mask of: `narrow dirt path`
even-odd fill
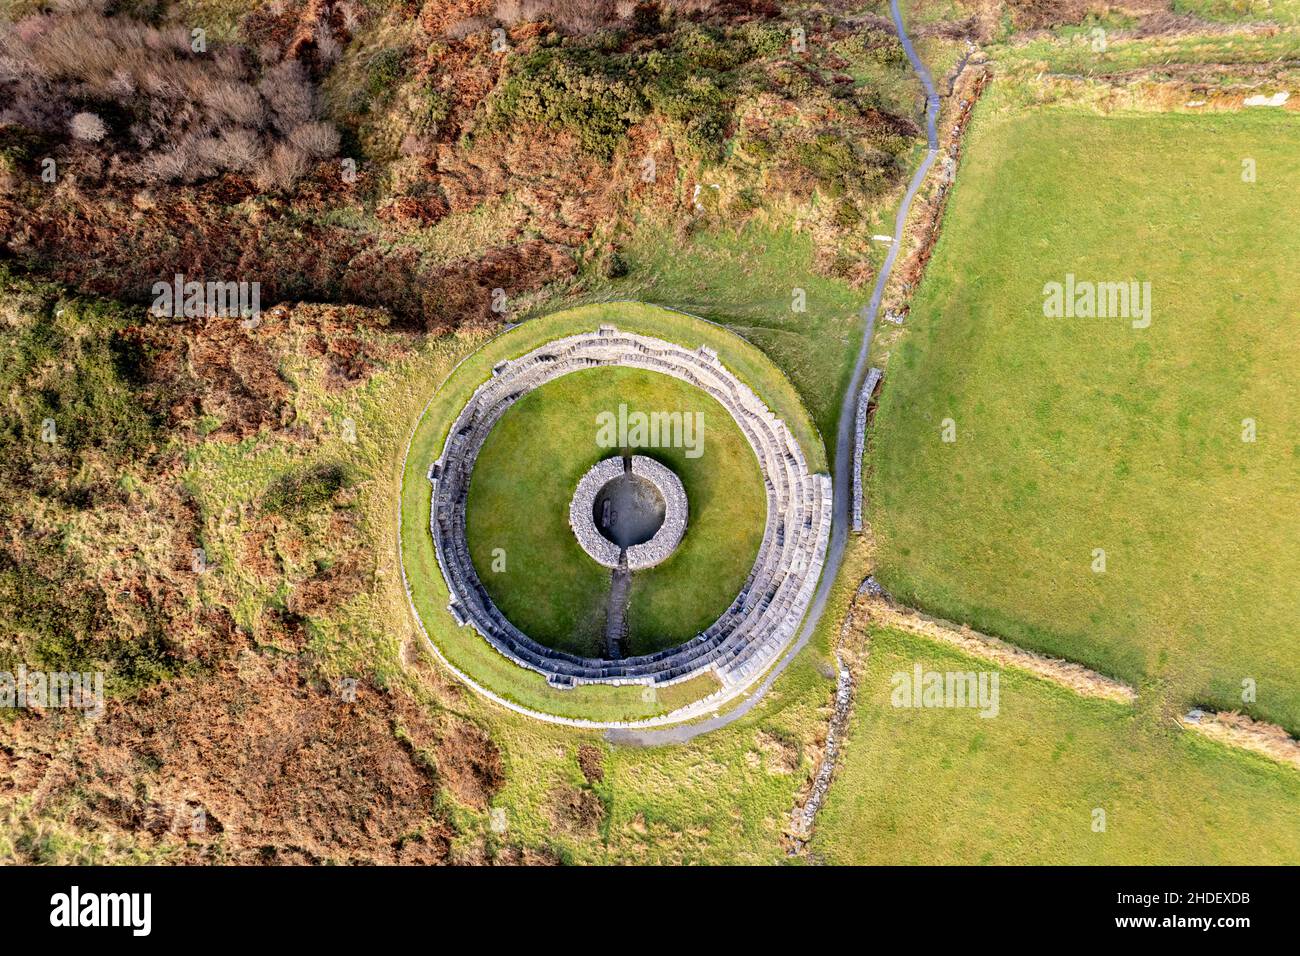
[[[607,616],[605,633],[606,647],[606,656],[613,661],[622,657],[622,647],[628,632],[626,618],[631,592],[631,573],[627,567],[626,549],[620,555],[620,566],[611,571],[611,585],[607,605]]]
[[[864,381],[875,322],[883,295],[901,246],[908,213],[939,152],[937,127],[940,99],[930,73],[920,59],[904,27],[897,0],[890,0],[891,16],[914,71],[918,74],[926,93],[927,152],[913,176],[901,202],[896,219],[894,234],[868,304],[859,312],[863,322],[861,342],[849,384],[842,398],[837,434],[833,488],[832,530],[822,576],[798,638],[757,688],[749,693],[745,700],[728,712],[693,723],[646,730],[609,730],[605,736],[612,744],[647,747],[683,743],[740,719],[752,710],[799,652],[808,644],[820,621],[842,563],[851,515],[852,461],[856,404]]]

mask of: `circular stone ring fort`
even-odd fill
[[[522,356],[496,364],[491,378],[479,386],[452,424],[441,457],[428,468],[433,489],[430,525],[438,562],[450,595],[448,608],[458,624],[471,626],[496,650],[522,667],[541,673],[552,686],[562,688],[585,684],[669,685],[712,670],[727,696],[748,685],[771,665],[794,636],[810,602],[823,565],[831,527],[832,502],[830,476],[811,474],[797,439],[750,388],[734,376],[707,345],[692,350],[670,342],[602,325],[597,331],[556,339]],[[731,606],[711,625],[688,642],[652,654],[616,659],[582,657],[543,646],[513,625],[491,600],[471,561],[466,535],[467,500],[475,461],[491,430],[514,403],[536,388],[574,371],[617,365],[666,374],[704,390],[724,407],[752,446],[765,483],[767,510],[764,533],[754,566]],[[635,455],[627,465],[656,486],[668,505],[664,526],[627,561],[647,566],[662,560],[675,548],[686,528],[686,500],[676,476],[649,459]],[[588,473],[591,497],[572,506],[585,512],[573,527],[582,542],[587,524],[595,531],[590,509],[596,493],[625,462],[614,457],[599,464]]]

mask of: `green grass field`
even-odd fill
[[[881,580],[904,601],[1135,683],[1176,709],[1195,703],[1242,710],[1300,730],[1300,663],[1295,626],[1300,617],[1300,398],[1294,378],[1300,363],[1300,288],[1290,279],[1300,264],[1300,237],[1285,212],[1300,207],[1300,126],[1281,112],[1096,116],[1064,109],[999,113],[994,102],[977,114],[942,236],[888,371],[871,449],[870,517],[880,540]],[[1082,280],[1151,282],[1150,327],[1136,329],[1128,318],[1045,318],[1043,286],[1071,274]],[[954,443],[941,440],[945,418],[957,428]],[[1254,162],[1255,182],[1242,181],[1247,159]],[[1094,571],[1097,548],[1105,551],[1104,574]],[[1257,438],[1242,440],[1251,419]]]
[[[1300,4],[1293,0],[1174,0],[1173,8],[1175,12],[1193,14],[1207,20],[1232,23],[1244,21],[1267,21],[1293,25],[1300,22]]]
[[[1116,703],[1089,699],[1014,669],[1000,671],[998,716],[985,719],[974,709],[896,708],[891,705],[891,675],[920,664],[928,671],[981,671],[991,665],[930,641],[891,630],[871,631],[870,659],[860,679],[844,760],[819,821],[812,851],[827,862],[841,864],[1280,864],[1296,861],[1300,848],[1294,810],[1300,800],[1300,774],[1263,758],[1225,747]],[[1094,810],[1104,810],[1104,832],[1094,831]]]
[[[687,641],[716,620],[734,600],[753,564],[764,531],[766,495],[753,451],[729,414],[705,392],[664,374],[623,367],[576,371],[535,390],[516,403],[493,429],[475,464],[467,512],[467,533],[472,559],[486,588],[508,619],[537,641],[573,653],[602,657],[610,573],[582,550],[569,526],[569,506],[579,480],[591,466],[620,450],[597,445],[597,416],[625,404],[629,411],[701,414],[704,427],[698,457],[691,457],[687,448],[665,447],[636,449],[670,467],[684,485],[690,510],[687,533],[672,556],[661,565],[634,573],[626,654],[649,653]],[[505,570],[493,569],[493,552],[504,550]]]

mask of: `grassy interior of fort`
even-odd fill
[[[626,367],[574,372],[528,393],[498,422],[477,458],[468,503],[467,536],[477,572],[496,604],[517,627],[542,644],[585,656],[604,657],[606,610],[611,574],[582,550],[569,525],[569,507],[578,481],[594,463],[626,450],[650,456],[671,468],[684,485],[689,511],[687,533],[666,563],[634,573],[624,656],[651,653],[689,640],[721,616],[741,589],[757,554],[766,516],[765,492],[754,453],[727,411],[706,393],[671,376]],[[655,448],[600,445],[601,416],[611,416],[616,441],[621,406],[624,417],[656,413],[677,418],[676,439],[670,425]]]

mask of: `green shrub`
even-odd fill
[[[860,211],[854,203],[844,200],[837,204],[834,214],[834,221],[837,226],[848,229],[852,228],[860,223],[862,216]]]
[[[772,82],[775,91],[792,100],[799,100],[808,98],[814,93],[816,86],[812,79],[803,69],[793,65],[783,65],[772,71]]]
[[[580,47],[565,46],[539,49],[525,56],[517,68],[497,89],[488,104],[489,127],[505,128],[517,122],[528,122],[573,133],[585,150],[608,162],[630,126],[644,117],[647,107],[645,96],[637,87],[622,76],[611,59],[596,51]]]
[[[369,60],[366,67],[366,90],[374,100],[384,100],[391,96],[399,83],[403,73],[403,50],[399,48],[388,48],[376,52]]]
[[[19,663],[29,668],[54,672],[90,672],[106,669],[106,689],[112,694],[131,692],[177,674],[181,667],[169,649],[161,621],[151,620],[145,634],[110,633],[110,613],[103,588],[88,581],[88,572],[69,561],[56,577],[43,574],[30,565],[11,563],[7,554],[0,550],[0,612],[5,618],[9,640],[0,646],[0,669],[14,671]],[[69,581],[88,582],[83,586],[69,587]]]
[[[862,166],[849,143],[834,134],[820,134],[813,141],[799,144],[794,151],[799,163],[810,172],[827,195],[837,196],[841,194],[852,177],[858,174]]]
[[[452,102],[450,95],[442,91],[427,87],[416,91],[412,97],[412,105],[414,116],[414,124],[417,131],[432,133],[447,119],[451,112]]]
[[[701,159],[716,159],[722,147],[726,129],[731,117],[731,109],[728,100],[716,82],[706,76],[690,76],[681,81],[675,77],[670,81],[663,81],[650,88],[650,98],[655,111],[678,124],[684,133],[689,151]]]
[[[510,70],[488,100],[485,130],[503,130],[526,122],[573,133],[587,152],[608,162],[623,141],[630,126],[652,115],[664,119],[689,156],[711,163],[722,160],[737,101],[769,90],[795,102],[817,97],[831,105],[835,95],[844,101],[840,109],[856,118],[858,106],[851,83],[829,92],[820,73],[786,61],[790,38],[787,28],[774,23],[752,23],[730,30],[687,23],[660,34],[651,47],[644,34],[606,31],[581,38],[544,37],[539,47],[512,60]],[[842,188],[842,165],[854,155],[845,145],[813,146],[806,163],[828,190]],[[849,59],[889,61],[904,54],[896,39],[881,31],[868,31],[864,36],[844,41]],[[761,161],[771,156],[759,142],[745,152]],[[828,150],[835,155],[813,155]]]
[[[287,515],[310,511],[330,503],[338,492],[352,485],[356,479],[349,465],[335,462],[313,466],[301,471],[284,475],[270,487],[264,499],[263,507],[266,512]]]
[[[629,273],[629,265],[625,257],[620,252],[614,251],[605,259],[603,271],[606,279],[616,279],[624,277]]]
[[[894,34],[875,28],[868,28],[832,44],[833,51],[855,65],[905,66],[907,62],[906,52],[901,43]]]
[[[503,129],[522,121],[573,132],[586,151],[608,161],[631,125],[653,114],[668,120],[685,141],[688,153],[711,162],[720,159],[738,92],[760,87],[753,61],[783,51],[787,36],[779,27],[753,24],[732,32],[688,23],[675,29],[654,49],[621,49],[627,35],[607,31],[581,40],[551,41],[517,60],[488,103],[488,128]]]
[[[739,149],[749,158],[760,163],[771,160],[776,155],[776,149],[771,141],[758,135],[751,134],[743,137],[737,145]]]
[[[741,30],[741,36],[746,44],[751,58],[762,58],[778,56],[790,52],[791,35],[788,29],[771,23],[748,23]]]
[[[728,43],[722,32],[712,29],[692,26],[679,31],[674,39],[673,50],[696,70],[721,71],[731,71],[754,56],[747,43]]]

